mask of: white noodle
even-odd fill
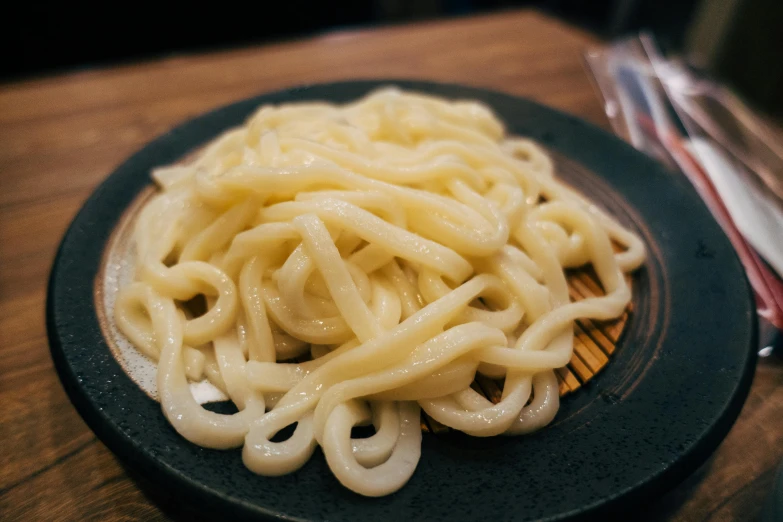
[[[183,438],[209,448],[242,447],[246,467],[263,475],[278,475],[298,470],[320,444],[335,475],[344,486],[366,496],[382,496],[400,489],[414,472],[420,453],[420,407],[442,424],[475,436],[527,433],[549,424],[560,406],[554,369],[566,365],[573,351],[573,322],[579,318],[608,319],[620,316],[631,298],[623,273],[637,268],[645,258],[642,241],[554,178],[551,159],[530,140],[505,137],[503,126],[487,108],[475,102],[457,102],[385,88],[344,107],[313,102],[261,108],[245,125],[216,139],[191,164],[157,169],[152,175],[162,189],[142,211],[135,230],[138,269],[135,282],[121,289],[114,308],[117,325],[139,350],[158,361],[158,387],[164,414]],[[607,295],[571,303],[563,269],[591,263]],[[240,411],[225,416],[207,411],[191,397],[187,381],[205,378],[225,391]],[[495,405],[469,387],[478,370],[505,381],[501,402]],[[183,302],[202,294],[209,309],[196,318]],[[372,423],[376,433],[367,439],[351,439],[352,427]],[[296,423],[292,437],[273,443],[276,432]],[[299,363],[290,359],[308,354],[316,358]],[[625,248],[614,255],[612,241]]]

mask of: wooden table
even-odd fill
[[[129,154],[174,125],[207,110],[266,91],[302,83],[354,78],[421,78],[487,87],[532,98],[607,127],[605,116],[581,64],[580,51],[596,40],[587,34],[535,12],[524,11],[390,28],[336,32],[302,41],[218,53],[173,57],[147,63],[85,71],[0,86],[0,442],[0,518],[15,520],[150,519],[190,519],[193,515],[125,469],[85,425],[65,396],[50,360],[44,321],[44,304],[48,272],[58,243],[69,222],[91,191]],[[783,363],[777,359],[762,361],[742,416],[714,457],[693,476],[662,499],[650,499],[649,519],[695,520],[753,518],[770,486],[775,466],[783,457]]]

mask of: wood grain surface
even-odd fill
[[[202,55],[170,57],[161,60],[0,85],[0,442],[0,520],[188,520],[197,518],[189,509],[126,470],[87,428],[69,402],[52,367],[45,330],[44,306],[47,278],[57,245],[72,217],[95,186],[132,152],[178,123],[212,108],[252,95],[297,84],[342,79],[389,77],[431,79],[491,88],[535,99],[607,127],[603,112],[581,65],[580,51],[596,41],[587,34],[532,11],[516,11],[471,18],[378,29],[336,32],[297,42]],[[649,520],[717,520],[752,519],[759,511],[783,452],[783,361],[774,357],[761,361],[750,396],[739,420],[713,458],[688,480],[661,499],[650,499],[643,511]]]

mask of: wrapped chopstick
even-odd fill
[[[615,132],[639,149],[682,172],[696,189],[728,236],[742,263],[755,294],[759,315],[779,329],[783,329],[783,283],[770,265],[780,274],[783,270],[783,241],[776,238],[783,238],[783,206],[772,188],[779,181],[771,167],[750,171],[749,164],[758,167],[759,161],[748,152],[741,161],[688,114],[698,112],[689,101],[687,94],[695,91],[684,79],[684,75],[661,56],[650,36],[643,35],[618,42],[606,48],[588,51],[585,60],[605,104],[606,111]],[[764,139],[756,139],[754,147],[734,148],[745,151],[762,149],[758,143],[767,144],[766,134]],[[702,123],[713,129],[718,126],[714,122],[708,123],[703,110],[700,115]],[[763,126],[745,125],[758,135]],[[774,144],[765,149],[768,156],[776,151]]]

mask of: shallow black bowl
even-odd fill
[[[535,103],[495,92],[452,85],[404,81],[358,81],[296,88],[241,101],[192,120],[150,143],[116,170],[88,200],[64,237],[51,274],[47,307],[47,321],[53,360],[72,402],[101,440],[127,463],[195,505],[218,509],[226,516],[282,518],[292,520],[527,520],[599,515],[636,506],[670,488],[701,464],[718,445],[738,415],[749,388],[755,364],[756,322],[749,287],[730,244],[688,182],[593,125]],[[362,498],[339,486],[319,452],[299,471],[284,477],[263,478],[244,469],[238,451],[211,451],[189,444],[170,427],[156,404],[129,379],[110,353],[97,320],[93,289],[107,240],[126,207],[148,185],[151,167],[172,163],[230,127],[238,125],[260,104],[306,100],[351,101],[380,86],[389,84],[450,98],[479,99],[494,108],[512,133],[534,138],[578,169],[564,169],[563,175],[643,237],[649,248],[649,258],[635,280],[634,314],[606,370],[565,400],[553,425],[531,436],[476,439],[456,434],[424,436],[421,461],[411,481],[398,493],[379,499]]]

